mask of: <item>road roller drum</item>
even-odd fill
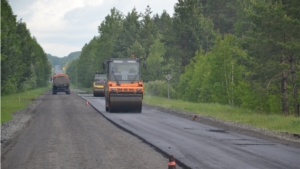
[[[106,81],[104,90],[105,94],[105,101],[106,111],[113,112],[137,112],[142,113],[142,102],[144,91],[144,86],[141,77],[141,71],[140,64],[142,60],[137,58],[131,57],[133,58],[114,58],[106,59],[103,63],[103,69],[106,69],[107,77],[107,81]],[[144,69],[146,66],[144,63]]]
[[[123,94],[111,94],[110,97],[110,112],[141,112],[142,108],[142,94],[133,94],[129,95]]]

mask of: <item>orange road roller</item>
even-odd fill
[[[103,68],[107,70],[107,79],[105,87],[105,104],[107,112],[135,112],[142,113],[142,103],[144,91],[144,87],[143,82],[141,78],[141,66],[142,59],[131,57],[133,58],[112,58],[104,60],[103,64]],[[143,62],[144,68],[146,68],[146,62]]]

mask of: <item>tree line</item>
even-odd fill
[[[148,5],[144,13],[138,13],[135,8],[125,15],[114,7],[98,27],[99,35],[94,37],[91,41],[83,46],[80,57],[70,63],[67,68],[67,73],[71,75],[73,81],[77,86],[90,87],[92,83],[95,71],[102,71],[102,63],[104,59],[112,57],[122,58],[134,55],[147,61],[148,70],[143,70],[143,80],[149,84],[156,85],[163,89],[167,85],[165,75],[171,74],[172,97],[193,102],[215,103],[226,104],[256,110],[267,113],[278,113],[299,115],[299,92],[298,87],[300,83],[299,77],[300,59],[300,1],[296,0],[179,0],[174,6],[174,13],[171,17],[165,10],[160,14],[153,14],[151,9]]]
[[[60,67],[64,67],[67,63],[78,58],[80,56],[81,52],[82,51],[78,51],[76,52],[72,52],[67,56],[61,58],[56,56],[52,56],[51,54],[46,54],[46,55],[48,59],[51,64],[52,67],[56,67],[54,66],[59,65]]]
[[[47,86],[50,76],[51,71],[51,67],[49,62],[43,49],[38,43],[35,37],[31,36],[30,32],[27,28],[25,22],[22,22],[22,20],[16,21],[16,15],[14,15],[12,9],[7,0],[1,0],[1,95],[12,94],[36,88],[41,87]]]

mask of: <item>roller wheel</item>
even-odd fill
[[[105,101],[106,108],[106,112],[107,112],[111,111],[109,109],[109,105],[108,107]]]
[[[142,107],[136,112],[141,113],[142,111]]]
[[[137,107],[136,111],[137,113],[141,113],[142,111],[142,103],[140,103]]]

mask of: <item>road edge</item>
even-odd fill
[[[143,103],[143,106],[161,111],[178,116],[197,122],[211,126],[223,129],[224,130],[238,133],[251,136],[254,137],[267,140],[273,142],[297,148],[300,148],[300,136],[284,132],[276,132],[260,128],[250,125],[232,122],[227,121],[218,119],[213,117],[205,116],[194,113],[181,110],[177,110],[169,108],[166,108],[159,106]],[[196,114],[196,118],[194,120],[194,118]]]
[[[107,120],[117,127],[125,132],[126,132],[139,139],[143,142],[151,147],[159,153],[163,155],[165,158],[169,159],[170,154],[169,154],[165,152],[161,149],[152,144],[145,139],[141,137],[133,132],[125,128],[111,120],[104,115],[97,109],[91,104],[89,104],[95,111],[99,112],[99,114],[105,118]],[[182,162],[180,160],[176,159],[176,161],[177,165],[178,165],[184,169],[191,169],[190,167],[186,165]],[[87,100],[82,97],[78,95],[77,96],[84,100]]]

